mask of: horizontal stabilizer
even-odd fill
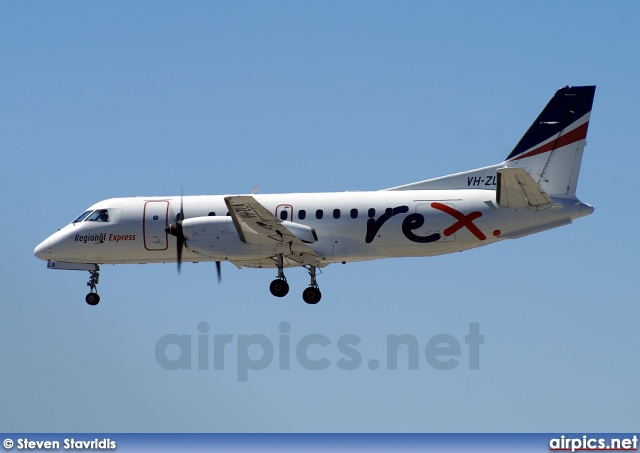
[[[553,206],[553,201],[549,196],[533,178],[522,168],[502,168],[497,171],[496,201],[499,206],[513,208],[534,208],[538,210],[549,208]]]

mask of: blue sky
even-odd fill
[[[5,188],[4,253],[0,266],[2,313],[0,317],[0,431],[341,432],[528,432],[637,432],[640,416],[638,345],[637,209],[630,195],[637,179],[640,60],[638,56],[640,5],[635,2],[278,2],[4,2],[0,4],[0,180]],[[174,265],[103,266],[99,288],[102,301],[96,308],[84,304],[86,273],[51,271],[33,256],[33,247],[93,203],[111,197],[147,195],[248,193],[257,184],[261,193],[375,190],[496,163],[504,159],[558,87],[565,85],[598,85],[578,190],[580,199],[597,207],[594,214],[571,225],[529,237],[443,257],[387,260],[327,267],[318,279],[324,297],[318,306],[306,306],[299,296],[309,280],[304,269],[288,270],[291,295],[277,300],[267,292],[275,270],[240,270],[224,264],[222,285],[217,283],[213,264],[185,264],[179,277]],[[191,335],[192,369],[169,371],[156,358],[157,343],[168,335]],[[423,354],[430,339],[443,333],[462,345],[458,365],[449,371],[432,368]],[[274,358],[261,370],[248,370],[247,382],[238,382],[242,340],[259,338],[274,345]],[[397,371],[386,368],[388,335],[410,335],[420,347],[418,369],[409,369],[405,355],[400,355]],[[233,335],[222,369],[198,370],[199,334],[213,351],[215,335]],[[330,360],[326,370],[308,370],[296,360],[295,347],[309,335],[323,335],[331,344],[309,348],[309,356]],[[340,369],[339,339],[347,335],[361,339],[356,348],[363,361],[355,370]],[[469,369],[470,354],[464,339],[475,322],[484,336],[478,370]],[[290,344],[290,369],[280,369],[281,340]],[[263,351],[256,345],[245,352],[256,361]],[[371,371],[371,359],[382,365]]]

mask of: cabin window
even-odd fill
[[[284,221],[285,220],[287,220],[288,216],[288,211],[284,210],[283,209],[280,213],[280,219]]]
[[[350,216],[352,219],[356,219],[358,216],[358,209],[354,209],[356,208],[350,210]]]
[[[306,210],[302,209],[298,211],[298,219],[300,220],[304,220],[306,217]]]
[[[316,212],[316,219],[322,219],[323,217],[323,211],[322,209],[318,209]]]
[[[216,213],[214,212],[210,212],[209,211],[208,216],[216,216]]]
[[[89,210],[84,212],[73,221],[72,223],[76,223],[81,222],[94,211]]]
[[[368,217],[371,218],[375,218],[376,211],[375,208],[369,208],[368,213]]]
[[[335,219],[339,219],[341,214],[340,211],[340,209],[334,209],[333,212],[333,218]]]

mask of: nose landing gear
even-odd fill
[[[96,305],[100,302],[100,297],[97,293],[97,286],[99,279],[99,272],[100,268],[98,264],[84,263],[73,263],[50,260],[47,263],[47,269],[62,270],[89,271],[90,275],[89,281],[86,285],[90,288],[90,292],[86,295],[85,300],[89,305]]]
[[[88,272],[90,273],[90,278],[87,284],[90,288],[90,292],[86,295],[85,299],[88,304],[94,306],[98,304],[100,300],[100,296],[97,293],[97,285],[99,281],[99,272],[96,270],[92,270]]]

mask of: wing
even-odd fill
[[[252,196],[229,196],[224,199],[241,240],[245,243],[259,245],[266,248],[272,246],[274,255],[281,254],[287,258],[301,264],[312,264],[317,265],[319,258],[318,254],[284,225],[288,224],[306,228],[305,226],[279,220]],[[315,233],[310,227],[310,232]]]

